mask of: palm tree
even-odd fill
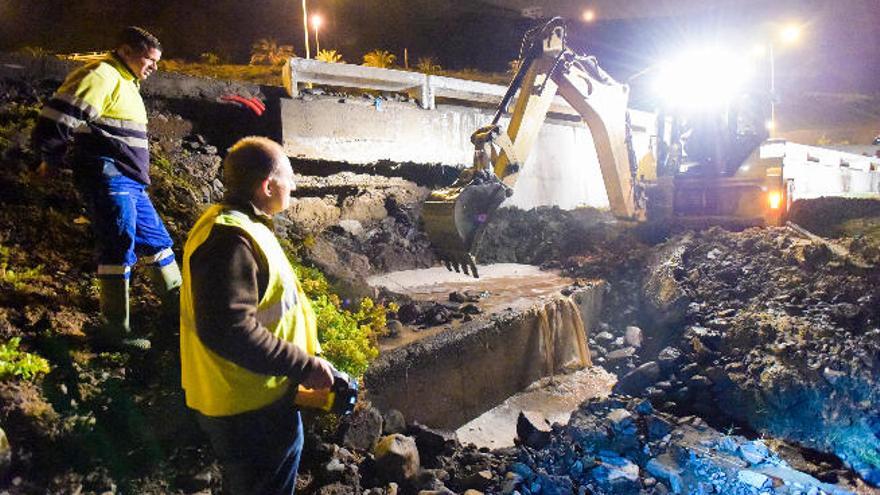
[[[421,72],[427,74],[436,74],[442,71],[442,68],[433,57],[420,57],[417,62],[417,69]]]
[[[334,63],[346,63],[342,59],[342,55],[335,50],[331,49],[331,50],[322,49],[317,53],[315,59],[323,62]]]
[[[384,50],[378,50],[378,49],[364,55],[363,58],[364,61],[362,65],[370,67],[389,68],[393,66],[397,56]]]
[[[282,65],[289,58],[295,56],[292,45],[279,45],[276,39],[270,38],[262,38],[252,45],[250,65]]]

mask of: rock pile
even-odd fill
[[[591,338],[598,362],[619,373],[618,392],[650,398],[661,410],[698,414],[722,424],[743,423],[756,430],[838,456],[871,485],[880,483],[880,379],[880,271],[855,265],[831,251],[825,244],[805,238],[789,228],[753,229],[738,233],[715,229],[679,237],[656,249],[638,288],[619,284],[616,290],[629,289],[629,297],[619,297],[616,321]],[[639,323],[643,336],[641,347],[627,344],[625,322]],[[618,317],[629,312],[629,319]],[[632,314],[634,306],[642,311]]]
[[[684,493],[763,494],[849,493],[796,470],[770,451],[763,442],[722,434],[695,416],[679,418],[658,412],[645,400],[627,400],[612,398],[584,402],[566,425],[554,425],[555,434],[547,446],[537,450],[521,446],[514,463],[509,465],[500,487],[500,493],[549,494],[597,493],[602,494],[653,494]]]

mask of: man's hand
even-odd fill
[[[332,373],[333,367],[329,362],[324,359],[315,356],[315,361],[317,362],[317,366],[308,373],[301,383],[304,387],[317,390],[318,389],[329,389],[333,383],[333,377]]]

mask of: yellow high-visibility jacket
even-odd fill
[[[73,142],[77,152],[89,157],[108,157],[115,160],[117,168],[126,176],[145,184],[149,184],[149,158],[146,110],[140,92],[139,80],[115,53],[100,61],[88,64],[71,72],[42,110],[32,135],[33,146],[41,154],[43,159],[51,164],[60,164],[69,144]]]
[[[281,398],[289,389],[291,381],[288,377],[263,375],[248,370],[218,355],[203,345],[197,332],[190,272],[190,257],[207,238],[215,225],[231,226],[242,230],[251,240],[268,266],[268,283],[265,293],[257,305],[256,319],[279,339],[295,344],[312,356],[320,353],[315,315],[290,263],[274,234],[268,226],[252,219],[245,213],[227,209],[222,205],[213,205],[204,213],[190,232],[184,250],[180,326],[182,385],[185,391],[187,406],[207,416],[228,416],[262,408]]]

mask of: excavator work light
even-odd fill
[[[774,210],[778,210],[782,203],[782,195],[780,191],[771,191],[768,196],[768,201],[770,209]]]
[[[690,110],[706,110],[720,105],[734,97],[752,77],[754,68],[749,59],[741,54],[713,46],[683,52],[676,58],[666,63],[661,67],[655,83],[655,91],[664,102],[674,108]]]

